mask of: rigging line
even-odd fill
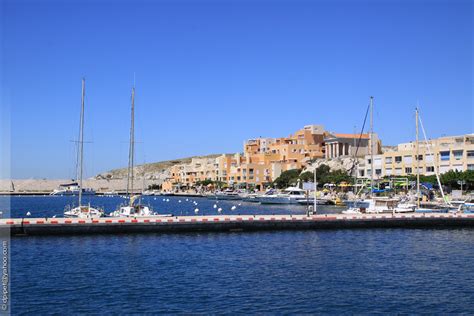
[[[354,156],[355,157],[357,157],[357,155],[360,145],[363,133],[366,123],[370,108],[370,103],[367,108],[365,116],[359,137],[357,143],[356,150]],[[355,158],[354,161],[350,171],[352,173],[356,165]]]
[[[418,117],[419,118],[420,124],[425,140],[426,145],[429,153],[433,160],[433,164],[435,171],[436,178],[438,183],[443,200],[447,205],[451,206],[451,203],[446,199],[442,185],[440,179],[438,169],[436,165],[436,159],[432,153],[430,143],[428,142],[426,134],[421,117],[420,113]]]

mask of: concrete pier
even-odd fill
[[[291,230],[341,229],[362,228],[435,228],[458,227],[474,228],[474,214],[459,214],[432,213],[428,214],[375,214],[351,215],[335,214],[307,216],[303,215],[227,215],[205,216],[185,216],[163,217],[77,219],[59,218],[34,218],[0,219],[0,232],[5,233],[9,232],[13,236],[60,235],[87,234],[157,233],[170,233],[204,231],[218,231],[222,232],[235,231]]]

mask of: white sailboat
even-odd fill
[[[443,202],[442,204],[436,207],[432,208],[421,208],[419,202],[420,201],[419,194],[419,169],[417,175],[417,197],[418,203],[415,212],[424,213],[442,212],[445,213],[450,210],[454,210],[456,209],[447,199],[444,192],[441,182],[440,177],[436,163],[436,159],[433,159],[434,170],[439,188],[442,196]],[[416,109],[417,123],[417,132],[418,130],[418,122],[422,129],[423,134],[428,153],[432,157],[434,157],[431,150],[431,146],[427,138],[423,123],[419,114],[418,108]],[[417,145],[418,147],[418,140]]]
[[[139,217],[162,216],[172,216],[172,214],[158,214],[154,212],[150,206],[145,205],[141,204],[141,198],[137,195],[133,195],[134,186],[134,147],[135,143],[134,136],[134,112],[135,108],[134,104],[135,94],[135,86],[133,86],[131,96],[131,120],[130,133],[129,154],[129,158],[127,178],[127,197],[129,197],[129,203],[124,205],[120,205],[116,211],[109,213],[109,216],[116,217]]]
[[[82,185],[83,183],[83,140],[84,120],[85,84],[85,80],[83,77],[82,82],[82,96],[81,103],[80,126],[78,146],[79,181],[78,188],[78,206],[73,208],[67,207],[64,212],[64,217],[87,218],[94,218],[103,216],[104,214],[103,210],[96,208],[90,206],[90,204],[86,205],[82,205],[82,201],[83,189]]]

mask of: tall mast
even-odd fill
[[[127,182],[127,195],[132,194],[133,194],[133,182],[134,174],[133,176],[134,160],[134,103],[135,91],[135,87],[134,85],[132,89],[131,100],[131,117],[130,134],[129,155],[128,173]],[[130,198],[130,204],[132,200]]]
[[[353,159],[355,168],[354,169],[354,184],[353,191],[356,196],[357,193],[357,186],[356,188],[357,180],[357,171],[356,152],[357,148],[356,141],[357,130],[355,125],[354,127],[354,137],[353,148],[354,146],[353,152],[354,150]]]
[[[79,185],[78,206],[80,207],[82,203],[82,190],[83,168],[83,136],[84,122],[84,118],[85,86],[85,78],[83,78],[82,81],[82,88],[81,109],[80,123],[79,142]]]
[[[417,169],[417,194],[416,192],[417,200],[417,205],[419,209],[420,207],[420,179],[419,164],[420,166],[419,159],[419,128],[418,109],[417,107],[415,112],[416,122],[416,157],[417,165],[416,163]]]
[[[371,96],[370,99],[370,140],[369,138],[370,145],[371,165],[371,196],[373,195],[374,185],[374,145],[373,126],[373,96]]]
[[[314,200],[313,213],[316,214],[317,212],[317,171],[316,162],[315,160],[314,177]]]

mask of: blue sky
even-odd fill
[[[11,177],[16,178],[66,178],[74,176],[74,144],[70,141],[77,138],[82,76],[86,76],[86,140],[92,142],[85,145],[86,176],[127,165],[130,90],[136,73],[136,129],[137,141],[136,160],[149,162],[204,154],[242,151],[243,140],[260,136],[274,137],[287,135],[307,124],[321,124],[331,131],[352,132],[355,125],[360,129],[370,94],[375,97],[375,129],[387,146],[414,139],[414,106],[419,102],[425,126],[430,137],[473,132],[473,1],[249,1],[36,1],[2,0],[2,103],[3,123],[11,125]]]

